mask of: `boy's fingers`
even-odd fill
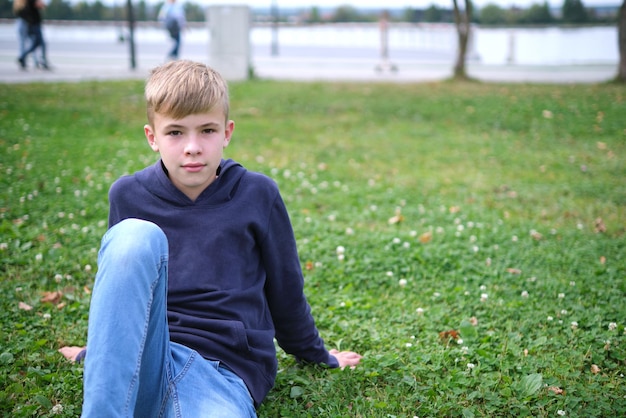
[[[73,362],[76,361],[76,358],[80,352],[84,349],[84,347],[70,346],[61,347],[58,351],[68,360]]]
[[[349,351],[344,351],[340,352],[335,349],[333,349],[328,352],[332,355],[336,357],[339,363],[339,367],[343,369],[348,366],[353,368],[358,365],[363,356],[357,353]]]

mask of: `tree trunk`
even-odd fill
[[[619,54],[620,58],[618,68],[618,73],[616,77],[616,81],[626,83],[626,0],[622,4],[619,11],[618,22],[618,42]]]
[[[457,30],[458,40],[458,46],[456,62],[454,66],[454,73],[453,77],[456,79],[468,79],[466,68],[466,58],[467,50],[470,34],[470,26],[472,10],[471,0],[464,0],[465,4],[465,8],[462,13],[460,9],[459,9],[457,0],[453,0],[455,25]]]

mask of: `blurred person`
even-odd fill
[[[158,19],[163,25],[167,31],[170,37],[174,42],[173,46],[168,55],[168,59],[173,60],[178,59],[181,40],[181,32],[187,25],[184,6],[174,0],[168,0],[163,5],[158,14]]]
[[[20,22],[18,22],[18,30],[20,34],[20,54],[18,58],[18,62],[21,69],[24,70],[27,68],[26,59],[29,54],[34,53],[39,47],[41,50],[41,55],[39,59],[35,56],[35,63],[37,68],[41,68],[45,70],[50,70],[46,56],[46,45],[43,37],[42,28],[42,19],[41,12],[45,7],[43,0],[15,0],[18,4],[21,2],[25,3],[23,7],[17,7],[14,3],[14,10],[17,10],[16,16],[25,23],[20,28]],[[27,40],[22,39],[23,32],[26,34]],[[30,41],[30,45],[26,47],[27,42]],[[22,44],[24,47],[22,50]]]

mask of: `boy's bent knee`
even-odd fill
[[[144,256],[160,258],[167,255],[167,239],[163,231],[155,224],[151,222],[139,219],[129,218],[120,222],[109,229],[103,238],[101,252],[112,252],[118,256],[125,257],[140,257]]]

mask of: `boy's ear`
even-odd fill
[[[225,136],[224,143],[223,147],[226,148],[229,144],[232,138],[233,132],[234,132],[235,124],[233,120],[229,120],[226,122],[225,131]]]
[[[149,145],[153,151],[158,152],[159,150],[158,146],[156,142],[154,132],[152,127],[148,124],[144,125],[144,132]]]

